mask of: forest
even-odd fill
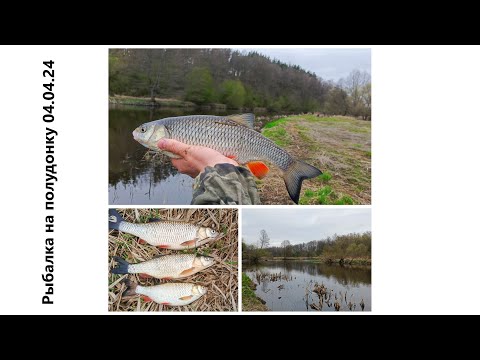
[[[146,98],[154,105],[159,98],[181,100],[200,106],[223,104],[228,108],[254,111],[287,112],[291,113],[308,112],[321,112],[327,115],[346,115],[371,120],[371,82],[369,73],[354,69],[347,78],[334,82],[325,80],[314,73],[303,69],[297,65],[284,63],[276,59],[272,59],[255,51],[244,52],[228,49],[109,49],[109,96],[119,95]]]
[[[247,244],[242,241],[242,250],[243,258],[249,260],[249,259],[254,261],[260,258],[268,258],[275,257],[292,258],[305,257],[309,258],[316,257],[320,257],[326,259],[367,258],[371,258],[371,232],[357,233],[353,233],[342,235],[333,235],[321,240],[315,240],[304,243],[296,244],[291,244],[289,240],[282,241],[281,246],[270,246],[270,239],[266,231],[262,229],[258,239],[257,244]]]

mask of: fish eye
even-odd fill
[[[144,133],[146,132],[146,127],[144,126],[142,126],[140,130],[143,134]]]

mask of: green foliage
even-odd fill
[[[210,72],[207,68],[202,68],[196,67],[189,73],[186,79],[186,94],[185,99],[200,105],[205,104],[211,102],[214,98],[214,85],[213,78]]]
[[[353,71],[348,78],[335,84],[324,80],[311,72],[303,69],[297,65],[286,64],[255,52],[245,53],[229,49],[109,49],[109,94],[143,97],[147,96],[154,100],[156,95],[161,95],[165,98],[187,99],[197,104],[204,104],[219,101],[231,108],[253,107],[262,107],[279,112],[311,112],[322,111],[329,114],[360,116],[365,119],[371,119],[371,87],[369,75],[365,72]]]
[[[321,240],[313,240],[306,243],[294,244],[288,244],[284,249],[284,245],[267,248],[272,257],[282,257],[286,255],[288,257],[320,257],[324,259],[338,260],[347,258],[352,259],[359,258],[368,260],[371,256],[371,231],[361,233],[351,233],[343,235],[336,235],[330,236]]]
[[[243,259],[252,263],[257,263],[263,258],[271,256],[269,252],[266,248],[262,249],[254,245],[249,245],[245,243],[242,243],[242,257]]]
[[[226,104],[230,108],[240,108],[244,105],[246,97],[246,91],[241,81],[239,80],[227,80],[222,83],[221,88],[221,99],[222,103]]]

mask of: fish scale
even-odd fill
[[[143,224],[138,224],[122,221],[119,226],[120,231],[126,232],[137,236],[154,246],[167,245],[177,245],[196,238],[199,227],[189,223],[165,221]]]
[[[196,300],[204,294],[195,292],[196,285],[191,283],[166,283],[161,285],[151,286],[141,286],[139,284],[136,288],[136,293],[148,297],[159,304],[166,303],[177,306],[186,305]],[[181,298],[192,296],[190,298],[182,301]]]
[[[203,115],[170,118],[161,120],[172,138],[190,145],[197,145],[209,147],[225,155],[232,155],[232,149],[236,149],[236,157],[239,162],[243,164],[250,161],[259,160],[269,161],[277,165],[281,169],[285,171],[293,160],[291,156],[284,150],[279,147],[273,142],[254,130],[241,126],[237,123],[231,120],[227,120],[223,117]],[[265,148],[269,150],[266,153]]]
[[[166,118],[146,123],[135,129],[133,133],[134,139],[151,150],[160,151],[157,145],[161,138],[174,139],[188,145],[209,147],[228,157],[232,157],[239,163],[248,166],[253,174],[261,178],[268,173],[268,168],[263,164],[257,163],[265,161],[272,163],[280,169],[288,192],[292,200],[298,204],[303,180],[313,178],[323,173],[313,166],[295,159],[286,151],[278,146],[272,141],[251,128],[253,124],[254,114],[223,116],[195,115]],[[180,159],[182,154],[174,154],[164,151],[169,156]]]
[[[178,254],[172,255],[161,256],[148,261],[136,264],[131,264],[127,267],[130,274],[141,273],[147,274],[159,278],[178,278],[183,271],[192,268],[194,260],[196,256],[195,254]]]

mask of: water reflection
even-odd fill
[[[256,266],[243,266],[244,270],[257,286],[256,293],[259,297],[266,301],[270,310],[279,311],[309,311],[320,306],[322,311],[334,311],[334,303],[338,301],[341,311],[349,311],[351,302],[351,310],[361,311],[360,303],[363,301],[365,311],[371,311],[371,267],[344,267],[301,261],[287,261],[285,262],[269,262]],[[315,284],[319,285],[323,284],[327,290],[325,297],[321,302],[319,295],[314,292]]]
[[[170,116],[180,116],[198,113],[199,110],[188,108],[159,108],[112,106],[109,111],[109,204],[189,204],[191,200],[193,180],[188,176],[178,173],[167,157],[159,157],[154,161],[144,158],[147,149],[132,139],[132,131],[138,126],[143,123]],[[227,115],[226,111],[201,110],[205,114]]]

